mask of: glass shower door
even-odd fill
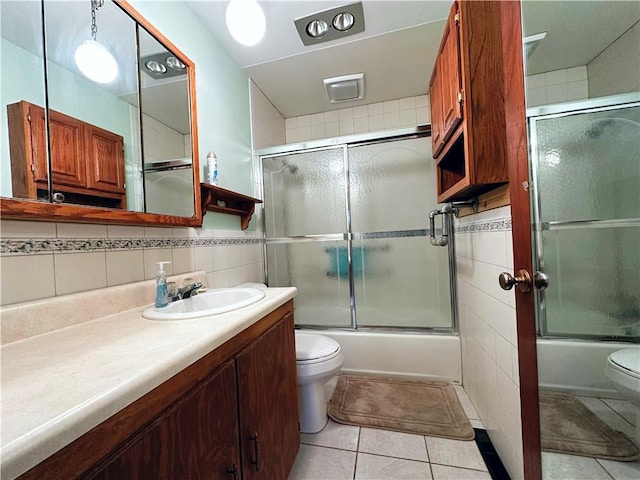
[[[428,212],[438,206],[435,191],[434,164],[431,154],[431,138],[422,137],[349,147],[349,182],[352,230],[353,234],[353,269],[357,325],[362,327],[440,328],[452,329],[449,277],[448,249],[430,247],[425,229]]]
[[[537,269],[549,274],[550,284],[539,296],[537,317],[539,333],[543,336],[640,340],[640,300],[638,296],[640,285],[640,103],[606,106],[557,113],[530,118],[534,196],[534,208]]]
[[[268,284],[273,287],[294,286],[299,290],[296,299],[296,323],[312,326],[331,327],[348,327],[352,325],[346,237],[347,227],[345,147],[331,147],[298,153],[285,154],[262,158]]]

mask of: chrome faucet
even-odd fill
[[[176,293],[170,297],[170,301],[175,301],[189,298],[197,294],[199,289],[203,287],[203,284],[199,282],[195,282],[184,286],[184,287],[178,289]]]

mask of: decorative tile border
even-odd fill
[[[69,253],[104,251],[150,249],[179,248],[217,246],[250,245],[262,244],[263,240],[259,238],[209,238],[165,237],[163,238],[144,238],[124,239],[120,238],[62,239],[58,238],[46,239],[20,239],[10,238],[0,239],[0,255],[4,256],[15,255]]]
[[[471,233],[495,231],[508,231],[512,229],[512,222],[511,218],[505,218],[501,219],[497,219],[464,225],[458,225],[454,228],[456,233]]]

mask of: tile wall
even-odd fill
[[[586,66],[580,66],[572,68],[557,70],[545,73],[534,75],[530,75],[526,77],[526,90],[527,106],[532,107],[549,104],[580,100],[589,98],[589,83]]]
[[[377,131],[422,125],[430,122],[429,104],[428,95],[421,95],[367,105],[290,118],[286,119],[286,143],[290,144],[313,140]]]
[[[154,278],[157,261],[172,261],[167,270],[170,275],[203,269],[207,274],[207,286],[212,287],[229,287],[245,282],[263,282],[262,246],[256,232],[222,231],[187,228],[171,228],[139,227],[91,224],[77,224],[2,220],[0,246],[0,281],[1,291],[0,304],[4,305],[101,288]]]
[[[635,92],[640,91],[640,43],[640,22],[638,22],[628,30],[587,65],[587,69],[589,80],[589,97],[596,97],[622,93]]]
[[[492,441],[512,479],[523,478],[522,441],[520,414],[520,397],[515,302],[515,294],[500,289],[497,279],[500,272],[513,270],[513,262],[510,207],[508,206],[459,219],[456,223],[456,261],[458,280],[459,318],[462,349],[463,384],[490,436]]]

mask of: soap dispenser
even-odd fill
[[[158,308],[166,307],[168,304],[168,291],[166,278],[166,274],[164,268],[164,264],[169,264],[172,262],[166,261],[157,262],[158,270],[155,279],[156,288],[155,303],[155,307]]]

